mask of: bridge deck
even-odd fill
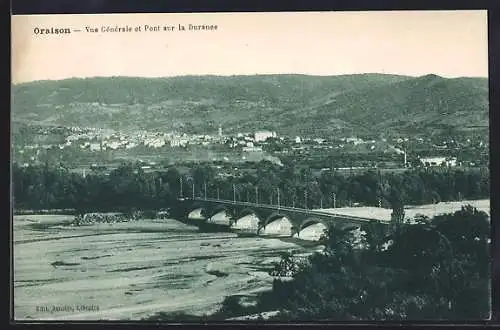
[[[195,198],[194,201],[204,202],[208,202],[216,204],[243,206],[280,211],[286,211],[328,218],[339,218],[351,220],[359,222],[367,222],[375,220],[380,221],[372,218],[355,216],[314,210],[308,209],[291,207],[266,204],[250,202],[235,201],[229,200],[222,200],[211,198]],[[186,198],[182,200],[194,200],[191,198]]]

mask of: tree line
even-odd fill
[[[14,205],[15,209],[79,209],[87,211],[111,211],[135,209],[158,209],[172,206],[179,197],[201,197],[219,198],[223,199],[271,204],[277,204],[279,198],[280,205],[309,208],[325,208],[349,206],[355,203],[368,206],[378,206],[390,208],[395,205],[408,204],[417,205],[443,201],[489,198],[489,172],[485,170],[464,170],[444,169],[437,170],[415,169],[400,173],[370,171],[348,176],[328,171],[316,176],[310,169],[287,164],[279,166],[267,161],[261,161],[256,170],[248,171],[241,170],[238,175],[219,176],[216,168],[206,165],[195,165],[183,172],[173,166],[163,171],[145,172],[138,163],[125,163],[110,172],[87,171],[87,175],[69,170],[63,166],[48,163],[24,167],[13,164],[12,177]]]

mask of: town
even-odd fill
[[[327,138],[295,136],[282,136],[275,132],[263,130],[225,134],[222,127],[210,134],[190,134],[175,132],[145,131],[125,132],[108,129],[73,127],[47,127],[20,124],[18,135],[14,133],[13,158],[19,165],[25,167],[46,162],[62,163],[69,168],[81,170],[114,169],[120,162],[127,161],[140,162],[144,170],[158,170],[175,164],[190,163],[203,163],[216,164],[219,169],[226,164],[249,164],[267,160],[278,164],[284,161],[292,161],[297,165],[304,164],[316,171],[341,170],[352,172],[367,169],[400,170],[413,167],[488,167],[488,141],[480,137],[397,137],[373,139],[364,139],[353,136]],[[238,168],[229,166],[234,172]]]

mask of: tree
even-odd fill
[[[469,263],[465,266],[470,268],[469,270],[485,278],[489,276],[489,266],[490,262],[489,249],[490,229],[489,216],[484,212],[478,210],[470,205],[464,205],[461,209],[452,214],[436,216],[433,221],[434,226],[447,237],[451,243],[456,253],[461,255],[463,260]]]
[[[374,220],[361,227],[364,232],[363,236],[366,247],[369,252],[374,256],[378,255],[382,250],[382,246],[387,242],[388,238],[388,234],[385,225],[377,221]]]
[[[391,194],[391,207],[392,205],[391,221],[394,225],[398,225],[402,223],[403,223],[405,214],[404,209],[404,202],[399,191],[395,189],[394,189]]]
[[[355,238],[353,233],[354,227],[340,227],[332,223],[329,225],[320,239],[320,243],[325,246],[324,253],[327,256],[335,256],[338,262],[342,263],[352,256],[354,245]]]
[[[209,182],[212,181],[215,176],[214,170],[212,167],[208,166],[196,166],[191,172],[191,176],[192,176],[198,191],[202,191],[204,184]]]
[[[307,264],[293,257],[292,253],[287,252],[282,255],[280,261],[276,264],[274,268],[270,273],[271,276],[286,277],[290,277],[294,276],[301,271],[303,271],[307,266]]]

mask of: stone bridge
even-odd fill
[[[341,227],[359,227],[363,224],[377,220],[368,218],[345,215],[316,210],[280,206],[276,205],[205,198],[179,199],[178,206],[171,210],[172,216],[180,220],[200,226],[212,226],[225,227],[235,232],[258,235],[285,236],[294,236],[299,237],[308,226],[319,224],[327,228],[332,222]],[[380,222],[384,224],[390,224],[387,222]]]

